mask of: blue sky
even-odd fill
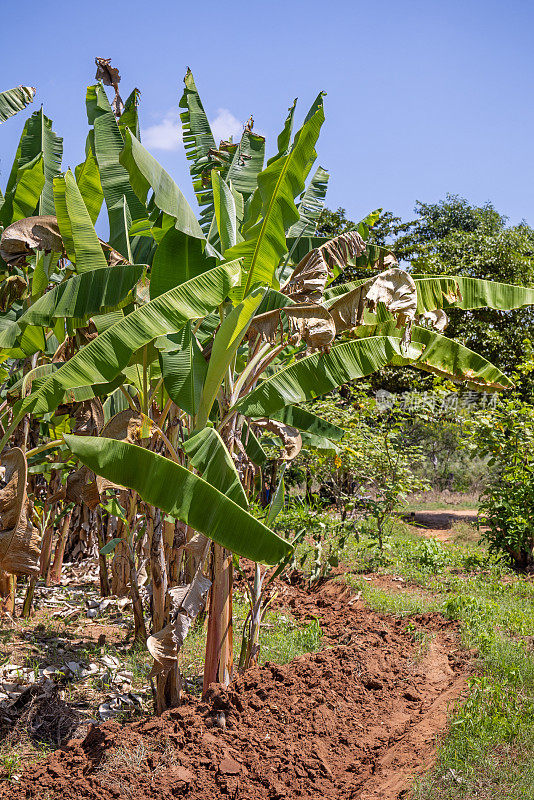
[[[514,223],[524,218],[534,226],[534,65],[532,52],[533,0],[462,0],[408,0],[346,1],[290,0],[183,3],[176,0],[94,2],[44,2],[6,3],[2,11],[2,89],[23,83],[38,87],[32,111],[41,102],[57,133],[65,137],[65,164],[73,167],[82,160],[87,127],[84,99],[86,86],[94,81],[94,56],[110,57],[122,75],[121,92],[124,99],[135,85],[141,90],[143,141],[169,171],[193,203],[188,171],[177,124],[177,110],[186,66],[191,66],[208,115],[218,134],[238,133],[251,113],[272,149],[290,103],[297,96],[302,117],[320,88],[326,90],[326,120],[318,147],[319,163],[332,173],[327,201],[331,207],[344,206],[351,218],[358,219],[380,206],[409,218],[416,200],[435,201],[451,191],[479,204],[489,200]],[[4,187],[25,116],[24,112],[0,127],[0,185]]]

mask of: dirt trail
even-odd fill
[[[324,797],[354,800],[396,800],[407,797],[414,776],[427,770],[435,755],[435,739],[445,728],[447,704],[460,695],[469,667],[466,654],[459,650],[456,627],[437,615],[417,615],[408,621],[371,612],[344,585],[328,582],[313,593],[299,583],[281,585],[279,602],[299,620],[319,619],[328,646],[323,651],[298,658],[284,666],[270,663],[241,675],[227,692],[215,686],[205,702],[190,697],[183,706],[162,716],[124,725],[112,721],[90,729],[84,740],[74,740],[25,772],[18,785],[0,784],[0,798],[14,800],[26,798],[116,800],[124,798],[169,800],[176,797],[209,800],[219,796],[242,800],[269,800]]]
[[[453,541],[455,538],[455,533],[451,530],[455,522],[467,522],[475,526],[479,512],[475,509],[456,510],[448,508],[419,511],[401,515],[403,520],[418,528],[422,536],[435,538],[443,542]]]

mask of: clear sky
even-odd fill
[[[185,68],[190,65],[216,135],[238,134],[251,113],[257,130],[267,136],[271,152],[291,101],[298,95],[301,118],[319,90],[326,90],[326,120],[318,147],[319,163],[332,173],[327,201],[331,207],[344,206],[351,218],[358,219],[379,206],[409,218],[416,200],[437,201],[450,191],[480,205],[489,200],[514,223],[524,218],[534,226],[534,0],[352,0],[272,0],[268,2],[167,0],[102,2],[11,0],[2,7],[2,89],[25,83],[38,88],[32,111],[41,102],[57,133],[65,137],[65,164],[73,167],[82,160],[86,134],[85,87],[95,81],[94,56],[109,57],[122,74],[121,93],[124,99],[135,85],[141,90],[143,141],[192,200],[188,171],[177,124],[177,111]],[[23,122],[29,112],[23,112],[0,127],[0,186],[4,187]]]

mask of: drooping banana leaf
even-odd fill
[[[13,425],[17,424],[25,413],[44,413],[55,409],[66,391],[72,388],[96,384],[102,384],[112,381],[128,363],[133,353],[159,336],[179,331],[189,319],[201,318],[224,300],[240,275],[239,264],[233,262],[218,267],[185,283],[138,308],[98,336],[79,351],[54,374],[44,381],[41,387],[13,409],[14,419]],[[11,429],[3,438],[2,447],[10,434]]]
[[[144,270],[143,265],[118,265],[112,268],[107,267],[76,275],[57,286],[42,296],[33,304],[15,321],[0,331],[0,348],[9,348],[13,347],[20,332],[28,325],[52,327],[56,318],[84,318],[114,308],[125,299],[140,279]]]
[[[230,249],[225,256],[229,258],[242,258],[244,274],[246,278],[245,294],[255,282],[272,287],[276,268],[282,255],[287,251],[285,231],[298,220],[298,212],[294,200],[304,189],[304,182],[310,163],[315,156],[315,146],[324,118],[322,106],[316,112],[303,126],[296,135],[293,146],[288,155],[274,161],[258,177],[258,185],[262,201],[261,219],[246,231],[246,240]]]
[[[67,445],[76,457],[97,474],[115,483],[135,490],[146,502],[179,519],[233,552],[261,563],[275,564],[291,550],[291,546],[271,531],[242,508],[201,478],[174,462],[156,453],[129,443],[101,437],[82,437],[64,435]]]
[[[108,266],[90,216],[72,172],[68,170],[64,175],[54,179],[54,195],[57,219],[64,245],[70,260],[74,264],[77,274],[98,269],[106,269]]]
[[[194,417],[198,412],[202,390],[208,368],[208,364],[196,339],[191,330],[191,325],[189,321],[181,331],[165,338],[165,347],[160,354],[161,369],[165,387],[170,397],[177,406]]]
[[[188,455],[191,465],[202,475],[203,479],[209,483],[232,500],[242,508],[248,508],[248,502],[233,460],[217,431],[212,428],[205,428],[185,441],[183,445],[184,452]]]
[[[204,240],[204,234],[190,206],[181,191],[170,176],[128,129],[124,131],[124,148],[120,155],[120,163],[127,169],[133,189],[141,202],[145,204],[149,188],[154,190],[153,203],[162,211],[174,220],[174,225],[177,229],[190,236]]]
[[[412,344],[424,347],[421,355],[414,360],[406,358],[402,352],[390,362],[395,366],[410,366],[450,378],[456,381],[464,381],[474,388],[495,389],[505,389],[514,386],[513,382],[495,366],[481,356],[457,342],[431,330],[418,326],[412,326]],[[391,337],[402,337],[402,331],[395,327],[395,322],[391,321],[380,325],[362,326],[356,329],[356,334],[363,337],[381,335]]]
[[[318,167],[299,203],[297,206],[300,218],[298,222],[291,226],[287,233],[287,237],[315,236],[316,228],[318,219],[324,206],[324,200],[326,196],[329,174],[324,168]]]
[[[349,381],[369,375],[391,362],[394,357],[402,355],[400,340],[394,337],[376,336],[334,345],[328,354],[314,353],[289,365],[263,381],[251,392],[239,401],[234,408],[245,415],[253,417],[270,416],[287,406],[307,401],[327,393]],[[410,356],[416,357],[422,349],[419,344],[409,350]]]
[[[502,310],[510,310],[529,305],[534,305],[534,288],[532,288],[461,276],[443,276],[429,277],[418,275],[414,277],[418,293],[418,313],[439,308],[457,307],[465,310],[485,307]]]
[[[298,406],[287,406],[282,409],[272,414],[271,417],[298,429],[302,432],[305,432],[330,439],[334,441],[339,441],[343,436],[345,432],[343,429],[333,424],[311,412]]]
[[[12,89],[0,92],[0,124],[4,122],[12,116],[25,108],[29,103],[33,101],[36,92],[35,88],[27,86],[19,86]]]

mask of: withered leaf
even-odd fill
[[[432,328],[440,333],[444,331],[448,325],[449,319],[444,310],[439,308],[431,311],[425,311],[417,318],[417,324]]]
[[[28,217],[17,221],[8,226],[3,232],[0,241],[0,255],[9,266],[24,265],[28,256],[31,256],[34,249],[42,250],[46,252],[56,252],[63,253],[63,244],[56,216],[45,215],[41,216]]]
[[[299,344],[302,339],[311,350],[327,351],[332,343],[336,332],[335,325],[330,312],[320,304],[308,304],[294,305],[264,313],[255,317],[252,322],[247,333],[248,339],[253,339],[259,336],[265,341],[275,344],[278,333],[282,336],[283,326],[283,319],[287,320],[288,334],[288,342],[295,345]]]
[[[273,433],[280,438],[283,444],[284,451],[279,460],[285,462],[292,461],[299,453],[302,447],[302,440],[300,432],[295,428],[284,423],[276,420],[266,418],[254,419],[254,425],[262,430],[268,431]]]
[[[13,448],[2,455],[1,462],[4,472],[3,481],[5,485],[0,491],[0,571],[31,576],[39,574],[40,542],[37,529],[33,527],[31,520],[32,509],[26,493],[27,477],[27,463],[25,453],[19,448]]]
[[[289,280],[282,291],[296,301],[301,303],[318,300],[322,297],[328,280],[335,268],[342,270],[350,260],[357,258],[365,252],[366,246],[365,242],[357,231],[349,231],[327,242],[319,248],[310,251],[296,266]]]
[[[155,660],[149,677],[167,673],[177,662],[178,654],[191,627],[198,614],[204,608],[207,594],[212,582],[199,570],[196,574],[191,584],[175,587],[169,590],[168,594],[172,603],[171,622],[160,631],[149,637],[147,641],[147,648]]]

